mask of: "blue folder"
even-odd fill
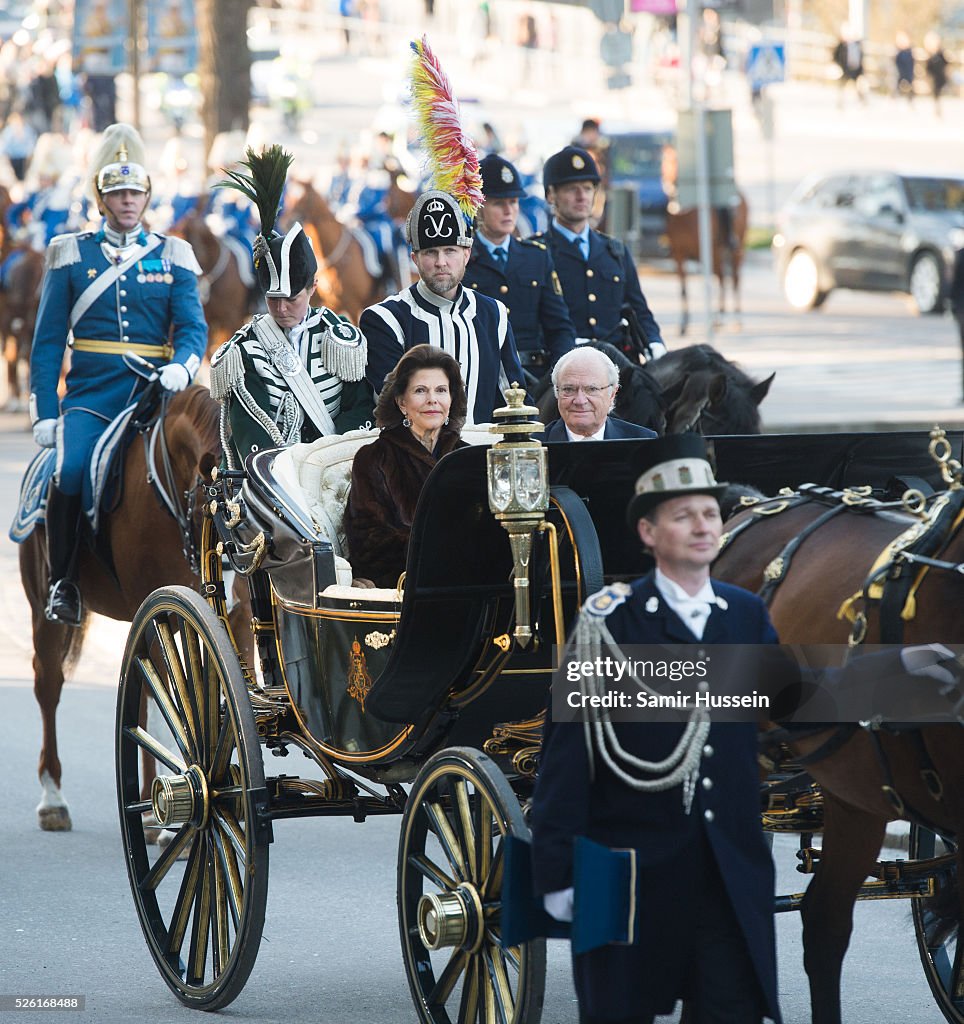
[[[535,895],[532,879],[530,843],[516,837],[509,836],[505,839],[501,921],[501,944],[507,948],[538,937],[571,938],[574,953],[580,954],[601,946],[615,943],[632,944],[635,940],[636,894],[636,862],[634,850],[611,849],[583,837],[576,837],[574,851],[574,912],[572,924],[558,921],[545,911],[541,896]]]

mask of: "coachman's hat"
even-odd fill
[[[431,190],[422,194],[416,201],[406,221],[406,238],[413,251],[449,246],[471,247],[473,242],[473,231],[457,201],[448,193],[438,190]]]
[[[483,193],[487,199],[523,198],[526,194],[519,173],[513,164],[496,154],[489,154],[482,159],[480,166]]]
[[[553,186],[579,181],[588,181],[598,184],[601,180],[595,160],[587,150],[574,146],[568,146],[546,159],[543,170],[543,183],[546,190]]]
[[[631,529],[635,531],[637,521],[663,501],[694,494],[706,494],[718,500],[728,486],[717,482],[710,464],[704,438],[700,434],[688,433],[657,438],[639,445],[634,454],[632,466],[638,475],[635,486],[635,493],[627,508],[627,521]]]

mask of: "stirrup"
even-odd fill
[[[51,586],[45,611],[46,618],[51,621],[74,627],[80,626],[82,616],[82,602],[79,587],[71,580],[65,578],[54,582]]]

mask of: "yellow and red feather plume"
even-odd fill
[[[428,44],[427,37],[411,42],[413,53],[410,75],[411,100],[415,113],[420,143],[426,152],[433,187],[452,196],[469,219],[474,217],[484,200],[478,155],[473,142],[461,126],[460,111],[449,80]]]

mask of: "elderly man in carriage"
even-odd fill
[[[324,307],[310,307],[318,264],[307,235],[297,222],[283,235],[274,228],[291,157],[276,145],[258,155],[249,149],[243,165],[249,173],[232,171],[223,186],[241,191],[255,202],[261,217],[261,231],[255,240],[255,269],[269,312],[256,315],[217,351],[212,361],[211,394],[222,403],[222,433],[227,468],[240,470],[246,456],[266,448],[281,447],[355,429],[372,420],[373,397],[365,376],[367,349],[364,336],[349,320]]]

